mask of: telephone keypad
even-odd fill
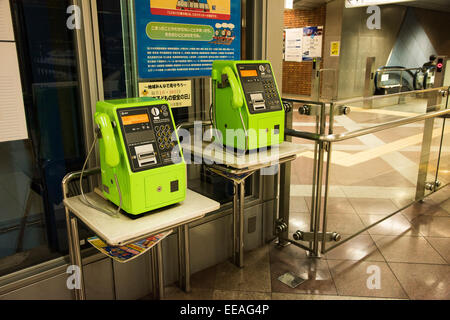
[[[272,111],[282,110],[282,107],[279,94],[276,86],[274,77],[269,64],[239,64],[237,66],[238,70],[250,70],[254,71],[254,76],[242,76],[242,72],[238,72],[242,85],[248,107],[250,113],[258,113]],[[252,99],[256,94],[260,94],[263,98],[256,109],[254,106]],[[263,103],[265,107],[260,107]]]
[[[174,144],[170,142],[172,141],[172,135],[173,131],[171,129],[169,125],[159,125],[161,126],[156,126],[155,128],[158,133],[158,140],[159,148],[163,150],[168,150],[172,148],[173,148]]]
[[[131,168],[134,172],[167,165],[175,163],[172,157],[172,149],[177,145],[177,141],[173,142],[172,137],[174,129],[168,105],[159,105],[157,106],[139,107],[118,109],[118,114],[120,121],[120,125],[126,145]],[[146,114],[149,120],[146,122],[138,121],[145,118]],[[126,119],[128,123],[124,123],[123,117],[128,117]]]
[[[268,103],[272,105],[279,105],[279,99],[276,87],[274,81],[271,79],[267,80],[263,80],[262,82],[264,86],[265,97],[266,97]]]

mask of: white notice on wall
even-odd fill
[[[293,28],[291,29],[285,29],[285,61],[289,61],[300,62],[302,61],[302,44],[303,32],[303,28]]]
[[[9,4],[9,0],[0,0],[0,40],[5,41],[14,41],[14,36],[12,22],[11,13]]]
[[[20,74],[16,50],[16,46],[14,42],[0,42],[0,57],[2,57],[2,66],[0,69],[0,142],[15,140],[20,140],[28,138],[21,83]]]
[[[191,80],[178,80],[174,81],[161,81],[145,82],[139,83],[139,97],[151,97],[159,99],[167,100],[171,108],[184,107],[188,107],[192,106],[192,91]]]

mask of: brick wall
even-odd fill
[[[283,61],[283,93],[306,95],[311,95],[311,84],[312,62],[289,62]],[[324,5],[316,9],[310,10],[284,10],[284,28],[300,28],[310,26],[324,26],[325,30],[326,10],[326,6]]]

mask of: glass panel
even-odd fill
[[[16,36],[21,72],[24,100],[30,140],[0,143],[1,160],[0,166],[0,276],[47,260],[66,253],[67,247],[64,210],[62,204],[61,180],[67,172],[80,169],[84,158],[84,141],[81,118],[81,112],[74,45],[73,32],[66,28],[66,9],[70,5],[69,1],[22,0],[12,2],[13,17],[16,28]]]
[[[105,99],[126,98],[126,80],[124,61],[124,45],[122,29],[121,7],[119,0],[97,0],[98,21],[99,27],[103,77],[104,95]]]
[[[332,147],[332,158],[330,168],[330,192],[327,205],[327,231],[341,233],[343,240],[353,234],[412,203],[423,188],[418,187],[419,169],[424,169],[419,165],[421,159],[425,122],[419,122],[336,143]],[[378,236],[417,235],[417,211],[406,209],[367,231],[371,235]],[[442,122],[436,121],[434,125],[435,134],[430,145],[428,172],[425,182],[434,180],[441,136],[437,133],[442,130]],[[329,242],[328,247],[335,244]],[[426,189],[426,194],[431,192]]]
[[[289,230],[290,234],[298,230],[309,231],[310,221],[310,213],[313,208],[312,194],[313,194],[315,164],[314,157],[317,151],[316,141],[292,137],[292,142],[298,145],[301,145],[307,149],[299,158],[291,162],[291,173],[290,182],[291,182]],[[319,133],[320,113],[320,106],[307,103],[295,102],[293,104],[292,129],[299,131],[313,133]],[[301,113],[296,110],[302,110]]]
[[[444,124],[445,128],[442,142],[442,146],[440,160],[439,165],[438,178],[437,180],[441,183],[441,187],[450,184],[450,140],[449,119],[445,119],[445,123]]]
[[[343,240],[360,231],[364,228],[411,204],[417,197],[421,198],[433,192],[427,184],[435,182],[444,120],[438,118],[413,123],[373,133],[331,144],[332,151],[329,169],[329,179],[327,205],[327,231],[340,233]],[[401,97],[386,97],[374,99],[371,105],[361,99],[355,99],[337,103],[334,109],[337,114],[332,118],[334,126],[330,127],[330,117],[326,115],[326,134],[341,134],[372,127],[388,122],[407,118],[444,109],[446,102],[437,91],[424,94],[405,94]],[[312,210],[314,205],[311,196],[314,183],[314,158],[316,154],[314,141],[297,138],[293,138],[293,142],[304,145],[308,150],[302,156],[292,163],[291,185],[290,222],[289,230],[291,234],[296,231],[309,231]],[[405,209],[405,210],[361,235],[398,235],[404,232],[414,234],[420,226],[420,221],[416,220],[416,211]],[[309,115],[293,113],[293,128],[300,131],[316,132],[320,118],[316,116],[318,106],[313,108]],[[442,179],[442,184],[448,183],[448,151],[445,146],[449,132],[445,128],[443,152],[441,159],[438,180]],[[322,202],[323,213],[328,153],[325,151]],[[351,109],[350,114],[341,114],[344,106]],[[328,242],[327,247],[335,246],[336,242]],[[296,103],[294,110],[304,105]],[[319,229],[322,230],[323,214]],[[304,245],[309,244],[301,240]]]
[[[422,93],[404,93],[401,95],[387,96],[370,98],[366,100],[362,100],[361,98],[342,100],[335,103],[335,110],[339,110],[345,106],[350,108],[350,118],[343,115],[335,117],[336,121],[348,121],[346,128],[341,132],[347,132],[355,130],[350,124],[353,122],[358,123],[357,128],[367,128],[387,122],[412,117],[431,112],[445,109],[446,99],[441,97],[437,91]]]
[[[327,203],[327,232],[339,232],[344,240],[364,228],[409,205],[415,200],[432,193],[428,184],[435,182],[444,119],[439,118],[412,123],[368,134],[355,138],[332,143],[331,163],[329,165],[329,193]],[[348,114],[334,117],[333,133],[347,133],[391,121],[399,120],[426,113],[445,109],[445,100],[440,99],[438,91],[425,94],[407,94],[403,97],[388,97],[374,100],[371,107],[355,101],[345,104],[353,110]],[[409,208],[374,227],[361,235],[386,236],[395,236],[404,234],[417,235],[420,227],[420,221],[416,220],[418,211]],[[328,243],[328,248],[336,243]]]
[[[289,224],[289,236],[292,240],[292,234],[298,230],[305,231],[310,231],[311,212],[314,205],[312,198],[314,182],[314,176],[315,162],[314,158],[317,151],[315,141],[292,137],[292,142],[298,145],[301,145],[307,149],[299,158],[291,162],[291,175],[290,179],[291,185],[290,193]],[[294,103],[293,108],[292,127],[294,130],[313,133],[319,133],[320,112],[315,113],[321,108],[318,106],[312,106],[312,111],[310,115],[305,114],[301,114],[296,110],[308,103]],[[309,245],[305,242],[300,242],[305,245]]]

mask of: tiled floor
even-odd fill
[[[192,276],[192,293],[184,294],[174,286],[167,288],[167,299],[404,299],[450,299],[450,185],[429,197],[422,203],[416,203],[323,255],[320,259],[308,257],[305,251],[292,245],[280,249],[273,243],[245,254],[245,268],[239,269],[227,261]],[[421,149],[421,135],[424,123],[416,123],[374,134],[333,144],[329,179],[330,185],[327,206],[327,231],[339,232],[344,239],[408,205],[415,196]],[[294,139],[296,143],[302,144],[312,151],[292,162],[290,217],[289,233],[308,230],[310,222],[313,159],[312,155],[313,144],[303,139]],[[335,132],[345,132],[400,118],[397,114],[377,110],[353,111],[348,117],[336,117]],[[446,133],[440,165],[439,180],[445,183],[450,182],[450,159],[449,134]],[[293,289],[279,281],[278,277],[287,272],[291,272],[307,280]],[[432,144],[428,170],[430,179],[435,177],[439,137],[434,137]],[[294,114],[294,128],[305,131],[314,131],[314,122],[311,118]],[[441,122],[435,121],[435,129],[441,128]]]
[[[273,243],[245,254],[245,268],[239,269],[227,261],[193,275],[192,280],[193,291],[189,294],[183,293],[174,286],[167,288],[167,299],[344,299],[450,299],[450,186],[430,196],[422,203],[416,203],[323,255],[320,259],[308,257],[305,251],[292,245],[280,249]],[[327,230],[341,233],[344,239],[409,204],[415,195],[421,149],[423,122],[409,125],[333,144],[329,179],[330,184],[327,208]],[[294,139],[295,143],[303,144],[311,151],[292,162],[289,232],[308,230],[310,222],[313,158],[313,143],[300,139]],[[349,116],[335,117],[335,133],[361,129],[377,123],[398,119],[401,115],[377,110],[353,111]],[[439,180],[445,183],[450,181],[450,151],[447,132],[440,164]],[[305,131],[315,130],[313,118],[294,114],[294,128]],[[278,277],[287,272],[291,272],[307,280],[293,289],[279,281]],[[430,180],[436,171],[437,154],[440,139],[437,135],[432,142],[429,167]],[[442,124],[436,120],[434,129],[439,130]],[[419,101],[420,107],[425,103]]]
[[[230,299],[237,300],[268,299],[311,300],[328,299],[450,299],[450,213],[449,206],[450,186],[426,199],[424,203],[418,203],[404,210],[380,225],[332,250],[319,259],[308,257],[305,251],[292,245],[282,248],[277,247],[275,242],[245,254],[245,268],[240,269],[227,261],[192,275],[192,292],[187,295],[174,286],[166,287],[166,299]],[[357,201],[334,201],[333,206],[354,210],[348,214],[360,219],[361,226],[381,217],[374,204],[370,202],[370,215],[361,214]],[[285,272],[291,272],[308,280],[293,289],[276,279]],[[291,199],[299,204],[299,211],[305,210],[303,203],[309,201],[299,198]],[[295,216],[309,218],[308,214],[300,212]],[[379,283],[372,277],[379,273]],[[381,202],[380,206],[384,207],[387,203]],[[407,217],[415,217],[411,221]]]

